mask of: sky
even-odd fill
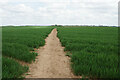
[[[118,4],[119,0],[0,0],[0,25],[51,25],[55,24],[68,25],[104,25],[117,26],[118,24]]]

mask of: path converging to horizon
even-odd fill
[[[28,78],[73,78],[75,77],[72,72],[70,66],[70,62],[68,57],[64,55],[67,54],[64,51],[64,47],[62,47],[60,42],[57,36],[57,31],[58,30],[54,29],[52,31],[45,40],[46,44],[45,42],[45,46],[41,47],[37,50],[38,55],[36,61],[29,66],[29,71],[27,76],[25,77]]]

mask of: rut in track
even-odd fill
[[[76,77],[72,74],[70,66],[69,58],[66,56],[65,55],[66,53],[64,51],[64,47],[62,47],[60,42],[58,38],[57,37],[57,31],[58,30],[54,29],[52,31],[45,40],[46,43],[45,46],[38,49],[37,52],[40,55],[38,55],[36,60],[35,63],[34,63],[29,66],[30,68],[28,74],[30,74],[25,77],[27,78],[74,78]]]

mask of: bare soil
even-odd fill
[[[37,58],[35,62],[29,65],[29,72],[27,74],[29,75],[26,75],[26,78],[76,78],[78,77],[74,76],[71,70],[70,64],[70,60],[69,57],[65,56],[66,53],[64,51],[64,47],[62,47],[60,42],[57,36],[57,31],[58,30],[54,29],[52,31],[45,40],[46,43],[45,46],[41,47],[36,51],[38,54]]]

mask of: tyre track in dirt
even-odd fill
[[[35,62],[29,65],[29,72],[26,74],[30,74],[25,77],[27,78],[76,78],[76,76],[74,76],[71,70],[70,65],[69,57],[65,56],[66,53],[64,51],[64,47],[62,47],[60,42],[57,36],[57,31],[58,30],[54,29],[52,31],[45,40],[46,44],[45,42],[45,46],[41,47],[37,50],[38,55]]]

